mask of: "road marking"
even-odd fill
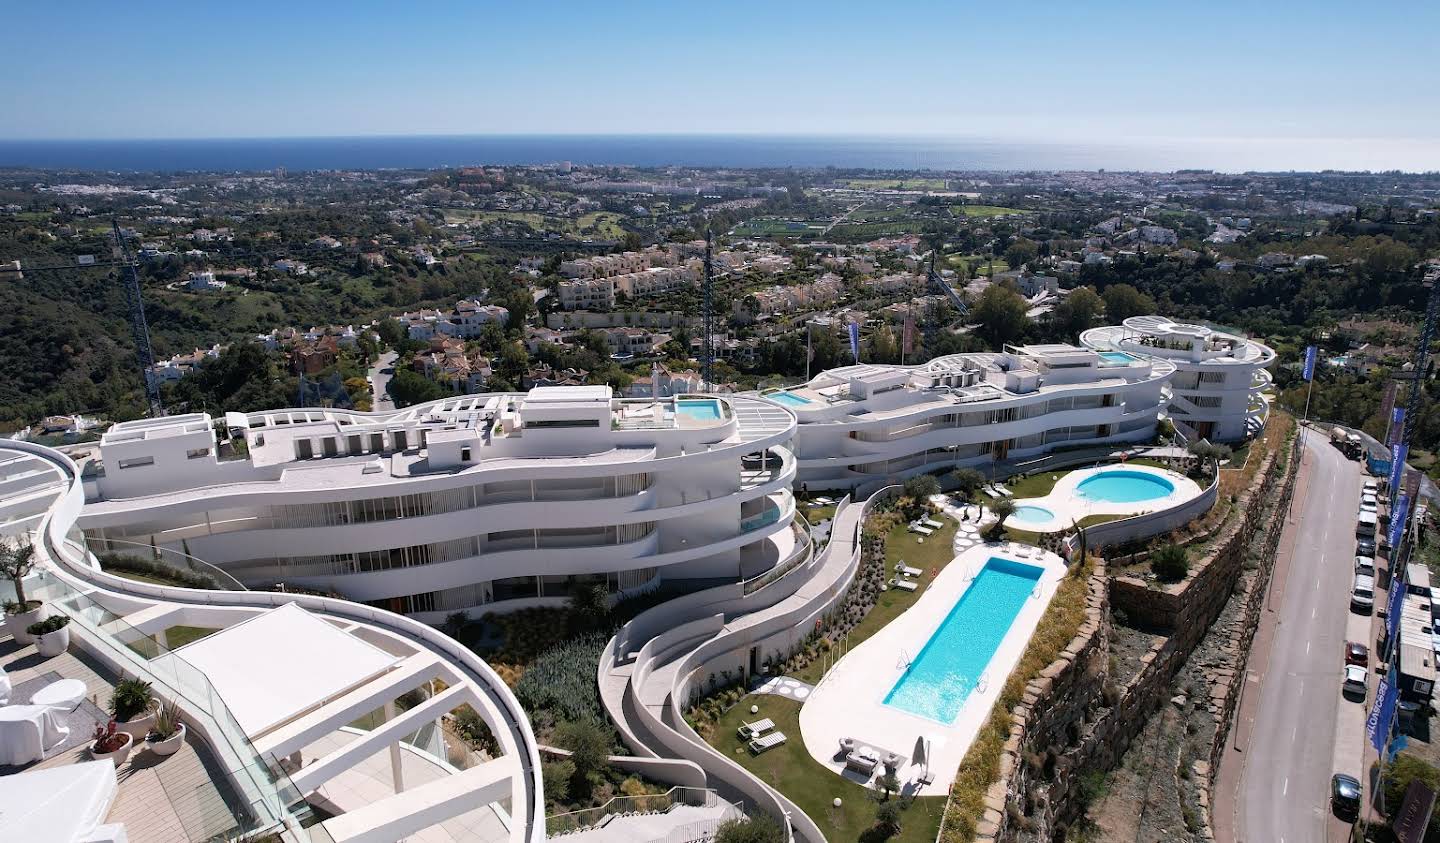
[[[1318,611],[1317,607],[1312,607],[1312,619],[1316,618],[1317,609]]]
[[[1282,792],[1282,796],[1288,795],[1288,777],[1286,777],[1284,781]]]
[[[1311,647],[1311,642],[1307,640],[1306,647],[1306,654],[1309,655]],[[1312,616],[1313,618],[1313,614],[1312,612]]]

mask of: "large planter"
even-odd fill
[[[6,629],[15,641],[21,646],[25,646],[34,642],[34,637],[26,631],[29,626],[46,618],[46,608],[42,603],[37,608],[24,612],[7,616],[5,620]]]
[[[57,656],[65,652],[68,648],[70,640],[70,631],[67,625],[57,630],[37,636],[35,642],[39,655],[46,658]]]
[[[117,729],[128,734],[137,741],[144,739],[155,722],[157,710],[153,706],[147,713],[129,721],[117,722]]]
[[[90,749],[90,753],[93,759],[98,760],[111,760],[114,764],[117,767],[126,760],[134,744],[134,737],[126,733],[124,744],[118,749],[112,752],[104,753],[96,751],[95,746],[92,742]]]
[[[151,751],[160,756],[169,756],[177,752],[183,744],[186,736],[186,726],[182,723],[176,733],[170,737],[162,740],[153,740],[147,736],[146,745]]]

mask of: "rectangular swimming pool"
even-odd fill
[[[803,406],[812,403],[811,399],[786,391],[768,394],[766,397],[780,403],[792,406]]]
[[[1139,360],[1134,356],[1125,352],[1109,351],[1103,351],[1098,353],[1102,360],[1102,365],[1116,366],[1129,365]]]
[[[1021,610],[1036,587],[1043,572],[1041,568],[997,557],[991,557],[887,695],[884,704],[949,725],[954,720]],[[990,676],[988,682],[1005,682],[1006,676]]]
[[[722,417],[718,401],[709,399],[687,399],[676,401],[675,412],[679,415],[698,421],[719,421]]]

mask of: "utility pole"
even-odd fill
[[[118,225],[118,221],[112,216],[112,231],[115,241],[115,257],[120,269],[124,283],[129,318],[149,411],[151,417],[165,416],[158,385],[153,375],[154,360],[143,303],[136,265]]]
[[[712,231],[707,226],[704,267],[703,316],[702,377],[706,390],[713,391],[714,332],[713,296]]]

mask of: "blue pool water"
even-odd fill
[[[1078,495],[1089,500],[1113,503],[1130,503],[1147,501],[1165,497],[1174,492],[1174,484],[1162,477],[1142,472],[1116,469],[1098,472],[1080,483],[1077,488]]]
[[[718,401],[701,399],[691,399],[689,400],[677,400],[676,405],[676,413],[691,419],[702,421],[717,421],[721,419],[721,413]]]
[[[992,556],[885,698],[884,702],[901,710],[947,724],[953,721],[1035,587],[1042,573],[1040,568]],[[990,676],[990,682],[1003,682],[1006,676]]]
[[[1098,352],[1103,361],[1113,365],[1127,365],[1136,362],[1137,358],[1125,352],[1109,351]]]
[[[767,397],[779,403],[795,406],[801,406],[811,404],[811,400],[807,398],[788,391],[780,391],[782,392],[770,393]]]
[[[1035,523],[1048,521],[1054,518],[1054,512],[1044,507],[1033,505],[1018,505],[1010,519],[1017,521]]]

